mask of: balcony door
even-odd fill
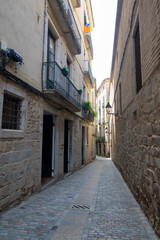
[[[53,88],[54,81],[55,71],[55,39],[53,35],[49,29],[48,31],[48,54],[47,59],[48,63],[48,67],[47,72],[48,76],[47,80],[48,79],[49,88]]]

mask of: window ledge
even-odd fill
[[[5,129],[1,129],[0,132],[0,138],[23,138],[24,136],[24,131],[22,130],[17,130]]]

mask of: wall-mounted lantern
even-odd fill
[[[112,108],[109,102],[108,102],[106,106],[106,108],[107,114],[114,115],[114,116],[118,116],[118,113],[111,113],[110,110]]]

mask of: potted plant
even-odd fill
[[[61,70],[62,74],[65,76],[67,76],[69,74],[69,70],[65,67],[64,66]]]
[[[94,117],[97,117],[97,112],[93,111]]]
[[[90,101],[83,101],[82,104],[82,108],[86,114],[89,110],[90,112],[92,108],[91,109],[91,105]]]
[[[79,89],[78,92],[81,96],[82,93],[82,89]]]

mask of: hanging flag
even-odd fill
[[[84,24],[84,33],[88,33],[92,31],[91,30],[90,24]]]

